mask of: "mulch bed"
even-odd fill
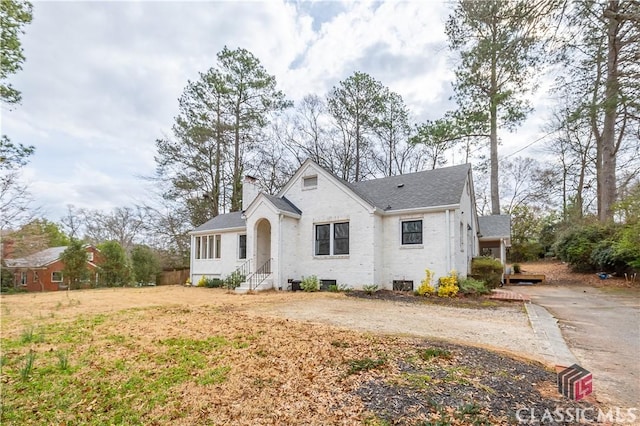
[[[380,290],[371,294],[357,290],[344,293],[349,297],[377,300],[381,300],[405,303],[434,304],[436,305],[466,308],[497,308],[503,306],[513,306],[513,302],[489,299],[489,295],[484,296],[474,295],[459,295],[455,297],[417,296],[410,292],[405,292],[385,290]]]
[[[541,419],[545,412],[552,413],[558,408],[566,412],[586,409],[588,413],[597,413],[597,408],[589,401],[571,401],[561,396],[555,388],[556,374],[538,364],[514,359],[484,349],[439,342],[421,341],[425,350],[441,349],[444,356],[435,356],[426,360],[418,358],[399,362],[398,367],[403,378],[396,383],[381,379],[372,379],[362,384],[356,393],[364,403],[367,409],[391,424],[461,424],[527,424],[516,417],[519,408],[523,418],[531,419],[530,413],[536,413],[538,424],[548,425],[581,423],[559,422],[553,416]],[[429,420],[422,423],[415,423],[421,416]]]

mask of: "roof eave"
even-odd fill
[[[440,206],[422,207],[410,208],[406,209],[388,210],[382,211],[382,214],[387,216],[407,214],[415,213],[428,212],[437,212],[457,209],[460,208],[460,204],[458,202],[457,204],[441,205]]]
[[[188,232],[188,235],[198,235],[214,233],[219,232],[230,232],[246,230],[246,226],[241,227],[219,228],[196,231],[192,231]]]

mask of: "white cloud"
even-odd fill
[[[298,100],[310,92],[324,96],[331,87],[357,70],[368,73],[402,95],[417,119],[438,118],[447,106],[452,71],[447,59],[444,25],[448,6],[444,1],[332,2],[296,2],[274,1],[252,2],[144,2],[37,2],[34,6],[34,19],[23,38],[26,60],[23,70],[12,78],[13,85],[23,92],[23,104],[14,111],[3,111],[2,130],[15,141],[35,145],[36,153],[25,172],[36,198],[49,212],[50,218],[56,220],[63,216],[67,203],[82,207],[107,209],[146,200],[147,184],[138,176],[154,174],[155,140],[169,133],[177,108],[177,100],[186,84],[216,63],[216,54],[226,45],[230,48],[244,47],[256,55],[268,71],[276,76],[280,87],[290,99]]]

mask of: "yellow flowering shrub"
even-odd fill
[[[425,272],[425,279],[422,280],[420,286],[417,290],[417,294],[421,296],[431,295],[435,293],[435,289],[432,284],[433,278],[433,271],[426,269]]]
[[[459,288],[457,284],[458,280],[457,272],[453,269],[448,276],[442,277],[439,278],[439,283],[437,295],[441,297],[453,297],[457,295]]]
[[[197,287],[204,287],[206,286],[206,282],[207,280],[205,276],[202,276],[199,280],[197,284]]]

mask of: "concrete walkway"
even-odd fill
[[[550,314],[544,307],[531,303],[525,303],[525,307],[530,320],[531,325],[538,341],[540,351],[548,362],[557,367],[568,367],[579,362],[570,350],[559,328],[557,319]]]

